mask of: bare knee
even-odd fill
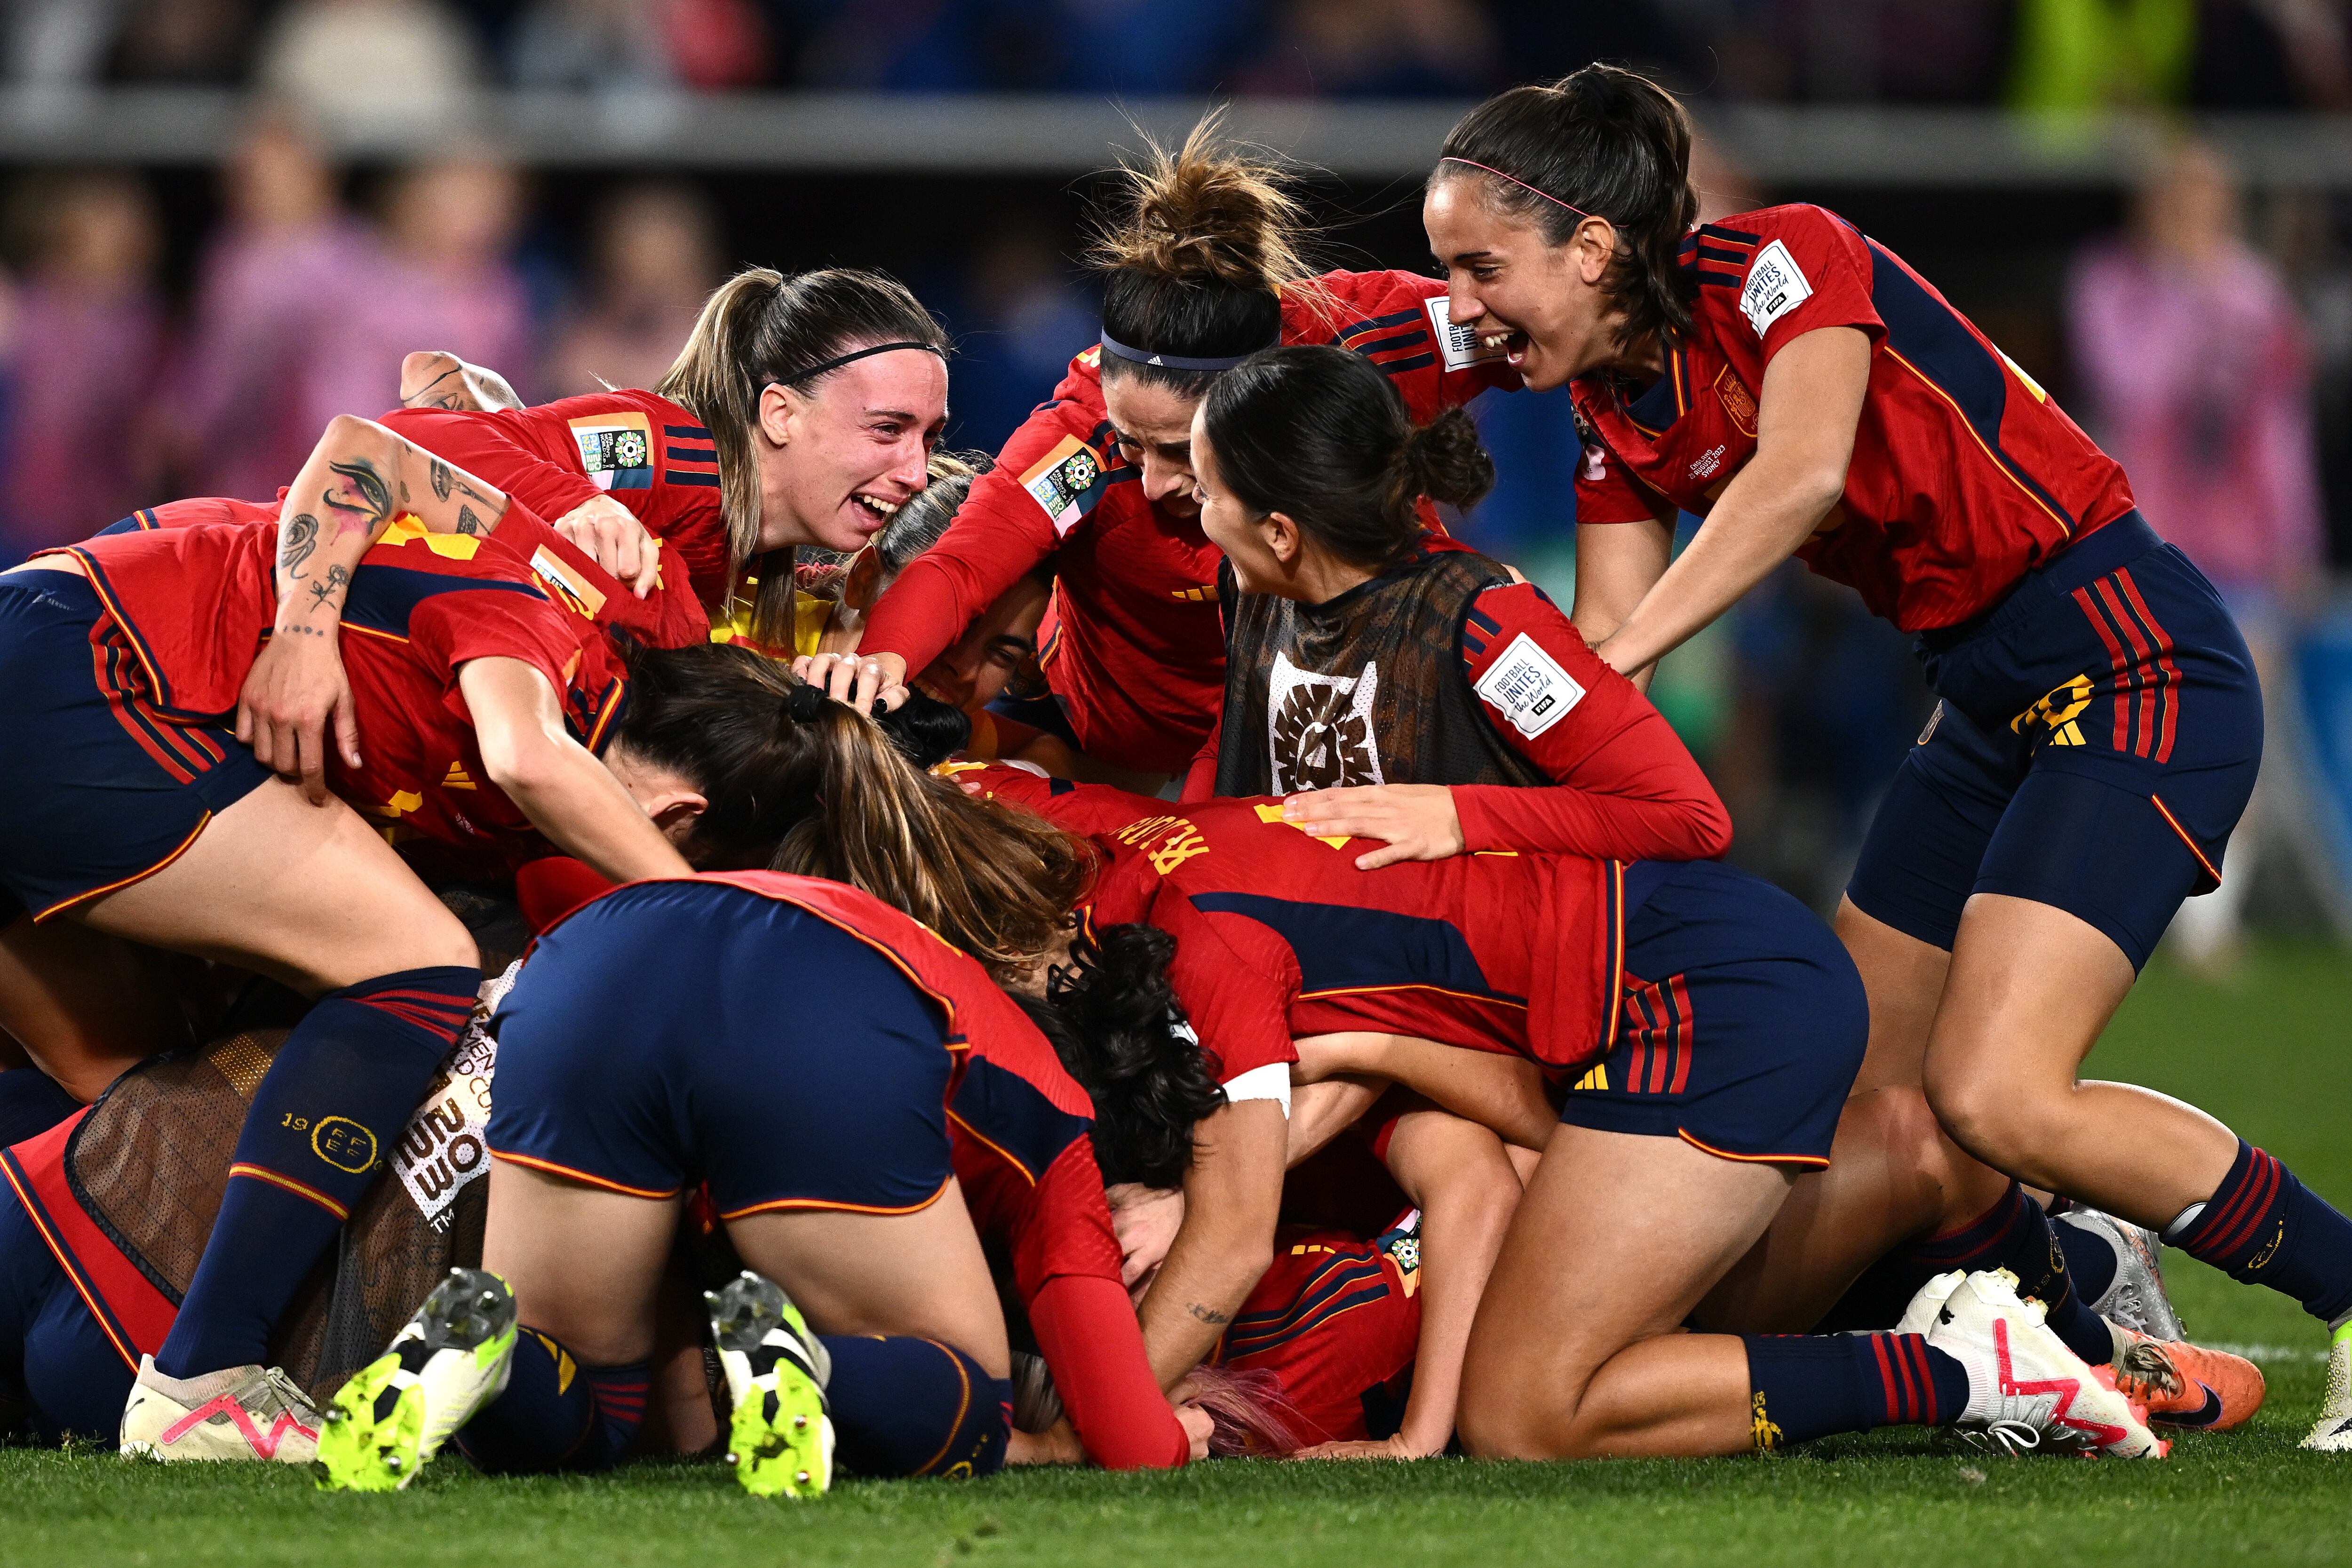
[[[1926,1077],[1926,1100],[1944,1131],[1966,1153],[2012,1176],[2032,1176],[2037,1152],[2065,1137],[2066,1105],[2071,1086],[1981,1061],[1958,1070],[1940,1066],[1931,1054]]]

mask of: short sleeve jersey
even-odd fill
[[[1872,345],[1869,382],[1843,497],[1799,553],[1818,574],[1855,586],[1871,610],[1907,632],[1952,626],[1982,613],[2024,574],[2078,537],[2122,515],[2134,505],[2124,472],[1988,337],[1891,251],[1822,207],[1796,204],[1741,214],[1700,227],[1684,241],[1680,263],[1695,283],[1694,331],[1668,349],[1664,374],[1645,389],[1610,371],[1577,378],[1570,391],[1586,446],[1576,488],[1579,523],[1630,522],[1678,509],[1704,514],[1756,450],[1759,399],[1769,363],[1793,339],[1818,329],[1847,326],[1865,332]]]
[[[980,478],[942,541],[911,564],[872,612],[864,647],[901,654],[914,671],[929,665],[977,613],[1024,574],[1050,559],[1056,582],[1053,634],[1042,657],[1082,749],[1122,766],[1177,773],[1193,758],[1215,720],[1223,694],[1223,647],[1215,585],[1220,554],[1193,519],[1176,519],[1144,500],[1136,469],[1119,455],[1103,397],[1099,346],[1078,353],[1063,381],[1007,441],[992,471]],[[1491,387],[1519,384],[1502,355],[1451,324],[1444,284],[1412,273],[1332,272],[1295,289],[1283,303],[1283,343],[1333,343],[1360,353],[1389,377],[1419,423]]]
[[[623,389],[580,395],[520,410],[456,412],[432,409],[398,409],[381,416],[383,424],[419,447],[499,488],[543,519],[555,520],[599,494],[624,504],[682,565],[704,605],[716,605],[728,588],[730,557],[714,437],[685,407],[648,391]]]
[[[360,770],[330,760],[329,785],[395,842],[421,837],[455,851],[458,864],[494,872],[547,852],[524,814],[486,778],[457,678],[463,664],[488,656],[519,659],[542,673],[560,699],[568,730],[586,747],[599,749],[620,710],[625,685],[622,666],[565,574],[546,577],[498,536],[429,535],[414,518],[399,518],[353,574],[343,613],[341,649],[364,742]],[[139,656],[140,678],[158,707],[176,716],[216,721],[234,710],[243,681],[275,618],[272,576],[278,509],[273,504],[195,500],[156,509],[157,528],[100,536],[72,548]],[[203,521],[183,523],[182,508]]]

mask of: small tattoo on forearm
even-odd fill
[[[469,507],[460,502],[457,529],[457,533],[470,535],[481,533],[482,530],[481,521]]]
[[[343,588],[350,579],[350,573],[339,564],[329,568],[322,582],[310,584],[309,590],[313,596],[313,610],[325,605],[331,598]]]
[[[1192,1303],[1187,1306],[1188,1312],[1201,1321],[1211,1324],[1223,1324],[1230,1321],[1228,1314],[1197,1303]]]
[[[317,518],[306,513],[298,515],[284,525],[278,565],[292,579],[300,579],[304,574],[299,569],[315,551],[319,528]]]
[[[453,478],[451,468],[439,459],[436,458],[430,460],[429,468],[432,485],[436,496],[443,501],[448,500],[451,494]]]

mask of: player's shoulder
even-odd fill
[[[1445,295],[1445,285],[1436,279],[1401,270],[1361,271],[1330,271],[1288,287],[1282,297],[1283,342],[1290,343],[1333,343],[1384,329],[1427,328],[1427,300]]]
[[[1775,238],[1832,237],[1841,239],[1860,237],[1853,225],[1832,209],[1811,203],[1789,203],[1726,215],[1696,226],[1686,242],[1711,243],[1736,247],[1765,244]]]
[[[707,437],[709,433],[700,421],[682,405],[656,393],[638,388],[608,388],[595,392],[578,395],[539,405],[522,412],[539,415],[551,421],[569,423],[583,417],[601,415],[638,414],[662,425],[688,428]]]

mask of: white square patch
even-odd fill
[[[1539,736],[1573,709],[1586,690],[1526,633],[1519,634],[1473,688],[1478,697],[1502,712],[1520,734],[1530,739]]]
[[[1775,240],[1759,251],[1752,263],[1741,292],[1740,307],[1760,339],[1778,319],[1811,296],[1811,287],[1782,241]]]
[[[1481,342],[1479,332],[1472,326],[1455,326],[1450,320],[1450,296],[1442,293],[1430,296],[1424,302],[1433,336],[1440,348],[1444,371],[1453,373],[1475,363],[1505,359],[1508,351],[1503,345],[1487,346]]]

